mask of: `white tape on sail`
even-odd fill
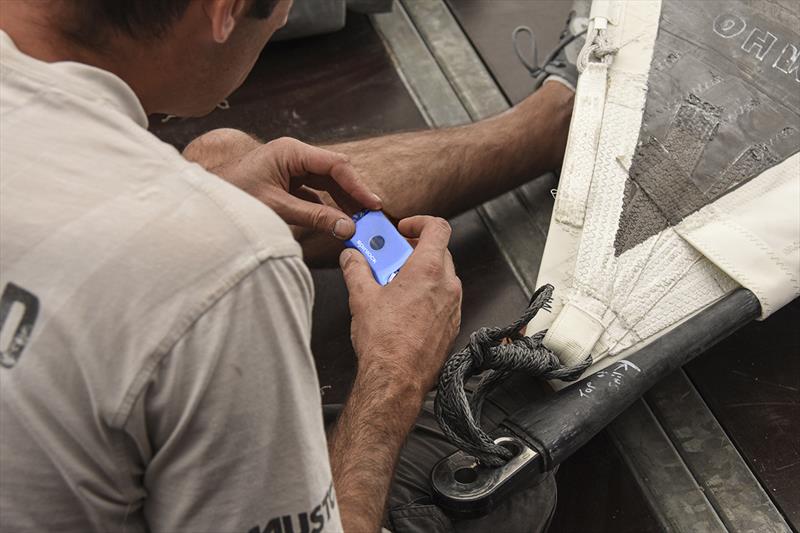
[[[597,151],[606,98],[608,66],[604,63],[589,63],[579,78],[566,152],[559,183],[554,210],[555,221],[578,228],[583,226],[586,207]]]
[[[628,174],[618,160],[619,155],[632,155],[636,147],[647,91],[646,82],[657,32],[660,9],[660,1],[622,4],[614,2],[622,11],[618,18],[623,23],[619,26],[609,25],[607,36],[611,45],[619,48],[619,53],[608,71],[606,102],[600,116],[601,124],[592,172],[582,176],[584,183],[580,186],[571,182],[567,188],[573,199],[586,191],[586,208],[583,213],[582,230],[572,285],[567,303],[548,331],[544,344],[555,352],[565,365],[574,362],[592,351],[600,335],[595,334],[597,327],[588,327],[582,332],[573,327],[577,317],[587,324],[597,324],[604,330],[618,318],[608,307],[613,298],[617,264],[614,241],[623,205],[623,193]],[[555,220],[562,223],[576,222],[581,215],[581,210],[566,208],[566,201]],[[637,46],[620,46],[632,35],[636,36]],[[563,320],[559,320],[561,313],[569,315]]]
[[[797,203],[800,196],[800,152],[683,220],[676,228],[677,232],[723,271],[758,297],[762,307],[762,319],[800,295],[800,208]]]

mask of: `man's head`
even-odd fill
[[[273,33],[285,24],[292,0],[52,0],[48,2],[14,2],[0,23],[23,51],[46,61],[71,60],[89,63],[114,72],[130,84],[149,113],[158,112],[189,116],[204,115],[240,85],[252,68],[261,50]]]

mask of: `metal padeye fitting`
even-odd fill
[[[473,456],[460,450],[438,462],[431,472],[431,483],[436,504],[455,514],[465,517],[480,516],[487,513],[509,491],[513,489],[516,484],[513,480],[519,481],[525,478],[522,471],[527,469],[532,473],[537,472],[538,453],[530,448],[517,438],[510,436],[500,436],[494,442],[509,449],[514,455],[504,466],[492,467],[483,465]]]

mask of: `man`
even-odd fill
[[[0,435],[0,527],[4,531],[374,531],[380,527],[389,497],[387,524],[397,531],[452,527],[442,513],[415,500],[425,478],[411,473],[416,463],[404,456],[392,496],[388,493],[398,455],[459,329],[461,288],[448,249],[449,227],[444,220],[414,213],[452,214],[561,163],[573,91],[552,81],[512,111],[473,126],[358,141],[320,149],[286,138],[263,144],[238,131],[215,131],[189,144],[183,156],[146,132],[147,114],[156,112],[190,116],[205,114],[242,83],[268,38],[285,22],[292,0],[89,0],[5,1],[0,12],[2,197],[0,207],[0,335],[3,341]],[[350,294],[353,344],[359,359],[353,390],[326,444],[317,381],[309,346],[313,288],[290,224],[309,259],[324,259],[342,248],[330,244],[353,235],[354,225],[344,211],[382,208],[400,220],[399,229],[416,247],[395,281],[383,288],[374,282],[364,258],[348,249],[339,256]],[[542,509],[516,509],[531,524],[544,524],[554,505],[551,477],[535,493],[546,494]],[[450,452],[439,438],[408,445]]]

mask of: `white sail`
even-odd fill
[[[644,345],[741,285],[759,297],[763,319],[800,294],[800,4],[768,0],[718,2],[690,0],[594,0],[586,44],[614,52],[588,61],[579,81],[569,139],[538,283],[556,286],[553,313],[538,316],[528,327],[528,334],[548,328],[544,343],[568,366],[593,357],[593,371]]]

